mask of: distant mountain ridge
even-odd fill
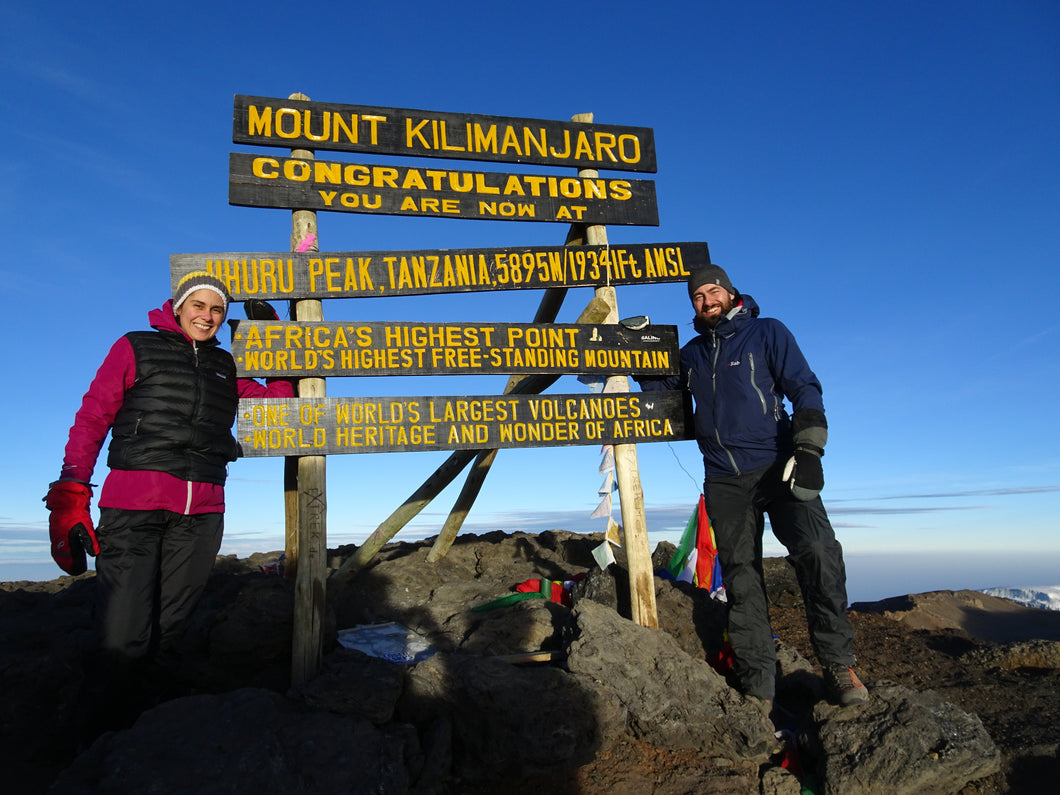
[[[981,592],[991,596],[1008,599],[1025,606],[1043,609],[1060,611],[1060,586],[1046,586],[1042,587],[1004,587],[984,589]]]

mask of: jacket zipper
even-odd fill
[[[192,344],[194,367],[197,381],[201,381],[201,377],[197,343],[193,339]],[[187,498],[184,515],[190,515],[193,499],[193,481],[187,480]],[[191,414],[193,418],[197,415],[199,402],[198,395],[202,393],[201,385],[196,391],[196,401]]]
[[[755,361],[752,353],[748,352],[747,356],[750,368],[750,375],[751,385],[755,392],[758,396],[763,410],[763,414],[768,413],[768,406],[763,394],[757,384],[756,380]]]
[[[720,342],[717,337],[716,333],[712,330],[714,345],[713,356],[711,360],[711,371],[712,391],[714,404],[715,430],[715,437],[719,446],[725,453],[735,474],[739,476],[741,473],[731,452],[721,441],[718,419],[717,402],[716,369],[717,361],[720,354]]]

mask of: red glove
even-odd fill
[[[71,575],[79,575],[87,570],[86,553],[94,557],[99,553],[99,544],[95,534],[90,512],[91,489],[88,484],[70,480],[60,480],[52,483],[44,500],[50,512],[49,525],[52,557],[62,570]]]

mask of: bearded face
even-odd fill
[[[719,285],[711,284],[704,284],[694,291],[691,298],[696,317],[704,322],[711,328],[715,327],[724,315],[734,306],[735,296]]]

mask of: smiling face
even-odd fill
[[[197,342],[207,341],[216,335],[224,319],[226,312],[224,301],[213,289],[199,289],[189,295],[181,305],[176,314],[180,327],[189,338]]]
[[[711,328],[715,327],[721,319],[734,306],[735,296],[717,284],[704,284],[696,289],[692,294],[691,299],[697,318],[702,320]]]

